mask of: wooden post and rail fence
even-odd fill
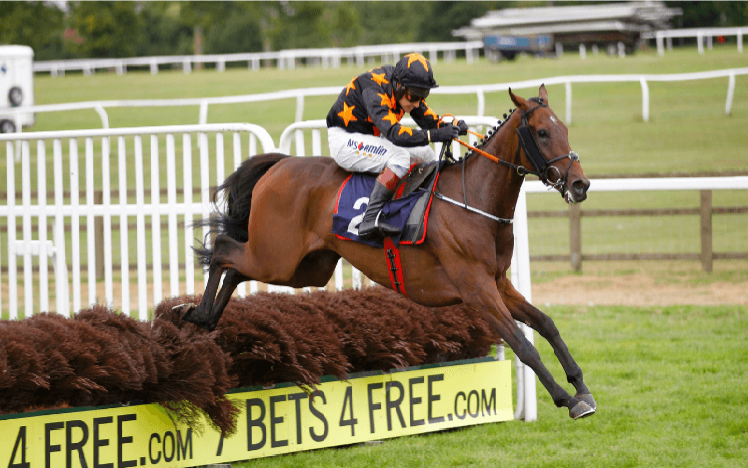
[[[569,221],[569,239],[570,251],[569,255],[539,255],[531,256],[531,260],[540,261],[569,261],[574,271],[581,271],[583,261],[646,260],[700,260],[704,272],[713,272],[713,260],[738,259],[748,259],[748,252],[713,252],[712,216],[716,214],[748,214],[748,206],[734,207],[712,207],[712,190],[701,190],[700,195],[700,206],[696,208],[629,209],[621,210],[617,209],[585,210],[579,204],[569,205],[568,210],[550,211],[534,211],[528,212],[528,218],[567,217]],[[648,216],[692,216],[697,214],[700,218],[700,251],[696,253],[628,253],[582,254],[582,225],[581,221],[583,217]]]

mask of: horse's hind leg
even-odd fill
[[[576,397],[581,399],[587,403],[596,410],[596,403],[584,381],[581,369],[571,355],[558,330],[553,320],[547,315],[527,302],[521,294],[515,290],[507,278],[504,277],[498,281],[498,288],[504,303],[507,307],[515,320],[525,323],[540,334],[551,345],[565,372],[569,383],[573,385],[577,392]]]
[[[226,271],[221,288],[215,300],[213,307],[213,311],[211,315],[210,320],[206,327],[210,331],[214,330],[221,317],[224,310],[237,286],[243,282],[252,279],[239,273],[236,269],[231,268]]]
[[[209,278],[200,304],[196,307],[187,307],[181,319],[197,324],[209,330],[214,329],[216,323],[235,288],[240,283],[239,278],[247,278],[237,272],[239,276],[227,274],[228,283],[225,279],[222,291],[227,290],[229,294],[219,294],[219,300],[217,304],[220,308],[214,306],[219,285],[223,270],[227,268],[231,257],[244,254],[244,245],[221,233],[215,240],[209,266]]]

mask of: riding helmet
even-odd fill
[[[396,65],[394,71],[393,78],[402,84],[413,94],[420,97],[427,97],[430,89],[435,88],[439,86],[434,79],[432,69],[428,60],[420,54],[416,53],[411,53],[402,58]]]

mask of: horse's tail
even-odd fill
[[[289,156],[275,153],[253,156],[243,162],[239,168],[225,180],[223,184],[215,188],[213,196],[213,203],[218,207],[219,193],[222,193],[223,201],[226,205],[224,210],[219,209],[217,214],[194,223],[194,227],[210,227],[209,236],[213,233],[220,233],[225,234],[237,241],[242,242],[248,241],[248,223],[250,214],[253,190],[260,178],[274,165]],[[205,247],[207,236],[200,248],[194,248],[196,257],[201,264],[209,266],[213,250]]]

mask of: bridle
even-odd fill
[[[546,108],[549,106],[544,103],[542,98],[531,98],[527,101],[537,102],[537,106],[527,111],[521,110],[521,125],[516,129],[520,143],[517,148],[517,159],[520,159],[520,151],[524,150],[526,156],[533,166],[536,171],[531,171],[523,166],[519,166],[499,160],[501,162],[510,165],[516,168],[518,175],[523,176],[527,174],[532,174],[538,176],[541,181],[547,186],[559,190],[563,197],[568,188],[568,177],[571,166],[575,161],[579,161],[579,155],[572,151],[564,155],[548,160],[543,156],[536,139],[529,126],[528,117],[531,113],[540,108]],[[569,157],[569,163],[564,175],[552,164]],[[552,169],[558,174],[555,182],[550,182],[549,175]]]
[[[520,160],[520,151],[524,151],[535,170],[531,170],[520,164],[516,164],[505,161],[465,142],[458,138],[454,140],[468,149],[493,161],[511,167],[521,177],[530,174],[536,175],[547,187],[557,189],[564,198],[568,188],[568,177],[571,166],[575,161],[579,161],[579,155],[573,151],[550,160],[546,159],[543,155],[528,123],[528,116],[539,108],[548,108],[541,98],[531,98],[527,100],[539,104],[528,111],[521,110],[521,124],[516,130],[519,138],[516,159]],[[467,155],[462,159],[462,170],[464,203],[458,202],[435,191],[435,184],[432,190],[437,197],[443,200],[459,206],[503,224],[511,224],[514,220],[506,218],[500,218],[469,206],[467,202],[467,192],[465,188],[465,166]],[[568,157],[570,161],[563,177],[560,171],[552,164]],[[483,143],[489,139],[489,135],[484,135],[468,130],[468,132],[480,138]],[[551,182],[548,177],[552,168],[558,176],[555,182]],[[496,127],[492,136],[498,133],[497,128],[510,119],[504,114],[505,120]],[[448,145],[445,144],[442,150],[442,154]]]

